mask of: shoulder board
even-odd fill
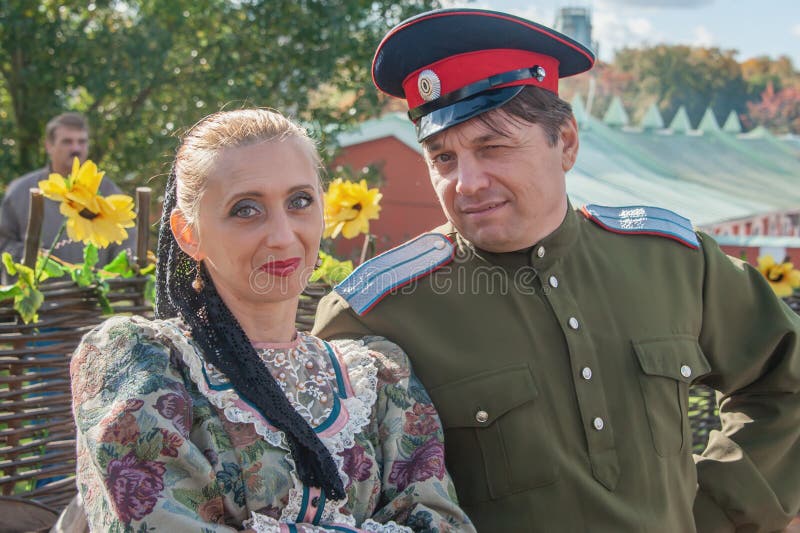
[[[383,253],[365,262],[358,267],[333,290],[343,297],[358,315],[364,315],[391,291],[429,274],[452,261],[454,254],[454,245],[447,237],[438,233],[426,233],[404,244]]]
[[[672,239],[693,249],[699,249],[699,241],[690,220],[666,209],[649,206],[608,207],[591,204],[581,208],[581,213],[587,218],[607,230],[615,233],[628,234],[639,234],[660,236]]]

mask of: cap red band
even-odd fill
[[[514,49],[487,49],[451,56],[426,66],[410,74],[403,82],[403,89],[410,109],[471,84],[508,71],[539,66],[544,69],[545,75],[541,82],[535,77],[498,86],[497,88],[522,85],[535,85],[558,95],[558,81],[559,61],[553,57],[533,52]],[[420,74],[430,70],[435,76],[432,89],[431,75],[426,74],[423,84],[419,82]],[[420,84],[427,93],[428,99],[422,96]]]

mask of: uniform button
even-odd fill
[[[311,506],[313,507],[317,507],[319,504],[319,497],[316,496],[312,498],[311,502]]]
[[[544,246],[540,246],[536,251],[536,253],[537,257],[542,258],[544,257],[546,252]]]
[[[687,365],[682,365],[680,369],[681,375],[686,378],[688,378],[692,375],[692,371],[690,367]]]
[[[558,279],[554,276],[550,276],[549,281],[550,285],[554,288],[557,288],[558,286]]]
[[[441,250],[442,249],[445,247],[445,243],[441,240],[437,240],[434,244],[434,248]]]
[[[489,417],[489,415],[486,411],[482,410],[478,410],[475,416],[476,421],[480,423],[484,423],[488,421]]]
[[[595,417],[593,421],[593,425],[595,429],[599,431],[603,429],[604,427],[604,422],[602,418],[598,417]]]
[[[592,377],[592,370],[587,366],[582,369],[581,374],[584,380],[590,380]]]
[[[578,320],[574,317],[570,317],[568,321],[569,327],[573,329],[573,330],[577,330],[579,328],[579,324]]]

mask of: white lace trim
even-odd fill
[[[252,529],[257,533],[280,533],[280,522],[270,517],[253,512],[251,512],[251,518],[243,522],[243,526]],[[413,533],[413,529],[400,525],[393,521],[383,524],[368,518],[361,526],[357,528],[369,533]],[[329,531],[324,525],[316,526],[312,526],[309,524],[304,524],[304,531],[322,532]],[[345,525],[344,523],[338,521],[338,524]],[[350,527],[356,528],[357,527],[346,524]]]
[[[375,533],[413,533],[412,529],[408,527],[400,525],[393,521],[390,521],[384,524],[375,521],[371,519],[368,519],[359,527],[366,532]]]
[[[257,533],[280,533],[280,523],[273,518],[260,514],[251,511],[251,518],[244,521],[242,525],[246,528],[252,529]]]

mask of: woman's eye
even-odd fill
[[[257,206],[253,205],[251,202],[238,202],[231,210],[231,216],[241,218],[249,218],[258,215],[260,211]]]
[[[289,205],[288,205],[290,209],[302,209],[307,207],[313,203],[313,198],[310,194],[306,193],[299,193],[289,198]]]
[[[433,159],[434,163],[439,164],[444,164],[452,161],[453,160],[453,156],[451,154],[447,153],[437,154]]]

